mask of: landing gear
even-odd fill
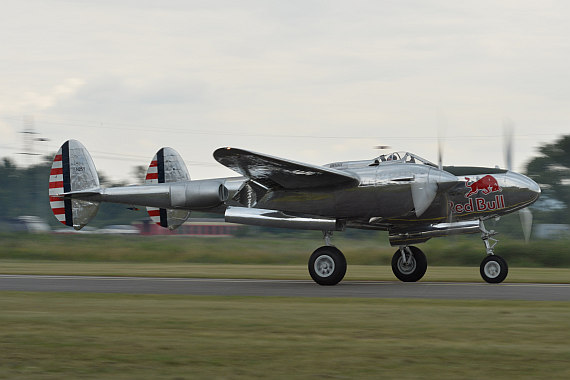
[[[480,266],[480,273],[483,279],[484,280],[489,283],[501,283],[507,277],[508,271],[508,266],[506,261],[500,256],[494,254],[494,248],[498,241],[498,240],[491,237],[497,234],[494,230],[487,231],[482,220],[481,219],[479,227],[481,231],[481,238],[485,244],[487,256],[482,262]],[[493,240],[492,245],[488,240]]]
[[[480,273],[482,277],[486,282],[491,283],[499,283],[503,281],[507,276],[508,272],[508,267],[506,262],[501,256],[495,255],[488,255],[482,262],[480,266]]]
[[[404,282],[415,282],[421,279],[424,275],[427,269],[427,260],[425,254],[418,248],[414,246],[401,246],[399,250],[394,253],[391,264],[394,275],[400,280]]]
[[[337,248],[333,246],[331,241],[332,237],[332,231],[323,231],[323,236],[326,245],[321,247],[314,251],[309,260],[308,265],[309,272],[313,280],[320,285],[335,285],[341,281],[345,275],[347,267],[347,262],[342,252]]]
[[[314,251],[309,260],[308,265],[309,272],[313,280],[320,285],[335,285],[341,281],[346,273],[347,265],[345,257],[340,250],[332,246],[323,246]]]

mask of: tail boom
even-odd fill
[[[143,206],[154,208],[176,209],[181,210],[204,210],[217,207],[228,199],[228,190],[224,185],[223,180],[196,180],[183,182],[147,185],[118,187],[107,188],[103,189],[69,192],[59,194],[66,199],[81,199],[87,201],[116,203]]]

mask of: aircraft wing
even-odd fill
[[[268,188],[303,189],[322,187],[355,185],[359,184],[359,178],[355,175],[342,171],[330,168],[307,164],[240,149],[225,147],[216,150],[213,155],[216,160],[223,165],[243,175]]]

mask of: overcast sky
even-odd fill
[[[33,117],[36,133],[51,140],[34,144],[36,152],[55,152],[66,139],[79,139],[92,154],[97,169],[115,180],[132,180],[131,167],[147,164],[162,145],[176,149],[187,162],[191,176],[196,179],[236,174],[213,161],[212,152],[220,146],[233,146],[316,164],[374,157],[381,153],[372,146],[389,145],[395,150],[408,150],[436,162],[438,128],[444,140],[444,165],[504,166],[502,124],[508,118],[515,124],[515,168],[520,171],[539,146],[570,132],[570,3],[566,1],[348,1],[119,1],[28,1],[3,3],[0,7],[0,157],[10,156],[22,164],[24,118]]]

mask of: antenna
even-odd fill
[[[32,169],[38,163],[34,157],[41,156],[41,153],[37,153],[35,147],[35,142],[46,142],[50,140],[48,138],[38,137],[39,133],[35,131],[35,123],[33,115],[24,115],[22,122],[22,129],[21,133],[23,137],[23,148],[22,152],[18,152],[18,154],[24,156],[23,164],[28,169]],[[35,174],[34,170],[28,172],[36,178],[31,181],[30,191],[35,195],[36,202],[33,202],[29,210],[33,212],[36,216],[41,216],[42,202],[44,200],[40,194],[41,190],[41,177]]]
[[[36,137],[40,134],[35,131],[35,121],[33,115],[24,115],[22,123],[22,131],[18,132],[23,135],[23,147],[22,152],[16,153],[25,157],[24,163],[26,167],[34,164],[32,157],[37,156],[41,156],[42,153],[36,152],[35,142],[47,142],[51,140],[44,137]]]
[[[20,132],[23,136],[23,151],[18,153],[19,155],[23,155],[26,157],[25,162],[26,166],[29,166],[31,162],[30,157],[38,155],[34,149],[35,135],[39,134],[35,130],[35,126],[34,119],[32,115],[24,115],[22,122],[22,131]]]

